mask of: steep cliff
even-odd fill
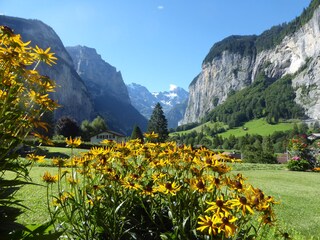
[[[90,48],[85,46],[77,46],[73,47],[66,47],[66,48],[72,59],[76,70],[79,75],[84,81],[91,93],[94,98],[107,94],[122,102],[126,103],[130,103],[130,99],[128,93],[127,88],[124,82],[120,71],[117,71],[115,67],[104,61],[94,48]]]
[[[66,47],[72,59],[76,70],[83,80],[93,100],[96,112],[103,116],[110,128],[124,133],[130,136],[134,124],[137,124],[143,131],[146,130],[147,121],[131,104],[127,88],[122,78],[121,73],[108,63],[104,61],[95,49],[84,46]]]
[[[31,40],[31,45],[33,46],[37,45],[40,47],[45,49],[51,46],[51,51],[55,53],[55,55],[58,59],[56,64],[51,67],[45,66],[44,64],[40,64],[38,69],[41,73],[46,75],[55,80],[58,86],[55,93],[53,93],[53,99],[57,100],[61,107],[56,110],[54,114],[55,119],[58,119],[63,116],[69,116],[74,118],[79,122],[85,119],[91,119],[94,114],[94,109],[93,104],[86,87],[82,80],[74,69],[72,60],[63,45],[60,39],[53,29],[40,21],[36,20],[29,20],[20,18],[4,16],[0,16],[0,24],[5,25],[13,29],[15,33],[20,34],[23,40],[27,41]]]
[[[308,9],[305,10],[301,16],[289,23],[274,27],[258,36],[231,36],[217,43],[213,46],[203,62],[201,72],[192,82],[189,87],[189,99],[187,109],[182,124],[197,122],[209,112],[217,106],[225,101],[230,93],[240,90],[252,84],[259,73],[264,72],[266,76],[274,79],[278,79],[287,74],[294,74],[294,78],[292,84],[296,92],[296,97],[295,101],[304,107],[308,116],[312,118],[320,119],[320,111],[319,107],[320,103],[320,62],[320,9],[318,0],[313,0]]]

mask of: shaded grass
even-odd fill
[[[47,201],[46,197],[47,195],[47,191],[46,184],[42,181],[42,177],[45,171],[47,171],[54,175],[57,174],[58,170],[56,167],[33,167],[30,172],[30,177],[34,184],[28,185],[23,186],[17,193],[15,197],[22,200],[22,204],[26,206],[27,208],[23,214],[19,216],[18,221],[24,224],[41,224],[45,222],[50,220],[49,213],[47,207]],[[54,185],[53,188],[57,188]]]
[[[37,150],[37,154],[40,155],[46,155],[46,158],[53,158],[57,157],[64,158],[69,158],[72,154],[76,154],[76,155],[82,152],[86,152],[90,150],[86,149],[82,149],[76,148],[75,149],[59,147],[41,147]]]

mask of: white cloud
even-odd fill
[[[163,10],[164,8],[164,6],[160,5],[156,8],[159,10]]]
[[[169,87],[170,91],[174,91],[177,87],[176,85],[172,84],[170,84],[170,89]]]

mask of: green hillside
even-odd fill
[[[224,138],[228,138],[230,135],[234,135],[235,137],[239,137],[244,136],[247,134],[253,135],[256,134],[263,136],[267,136],[272,134],[273,132],[280,131],[285,131],[293,129],[294,123],[299,123],[300,121],[299,120],[295,120],[290,122],[284,122],[276,124],[271,124],[267,123],[265,119],[261,118],[261,119],[252,120],[244,124],[244,126],[231,129],[223,133],[219,134],[218,135]]]
[[[239,137],[244,136],[247,134],[251,135],[256,134],[263,136],[271,135],[274,131],[285,131],[293,129],[294,123],[298,124],[302,121],[298,120],[293,120],[285,122],[281,122],[277,124],[268,124],[264,117],[260,119],[255,119],[250,121],[246,123],[242,126],[233,128],[228,130],[228,128],[228,126],[222,123],[218,122],[207,122],[196,127],[188,130],[176,132],[170,134],[171,136],[189,134],[193,132],[197,132],[198,133],[202,132],[206,132],[206,129],[210,128],[211,129],[215,127],[218,128],[227,130],[223,132],[218,134],[220,136],[227,139],[230,135],[234,135],[235,137]]]

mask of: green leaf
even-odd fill
[[[125,199],[123,202],[119,204],[115,210],[115,215],[117,213],[122,206],[126,201]]]

